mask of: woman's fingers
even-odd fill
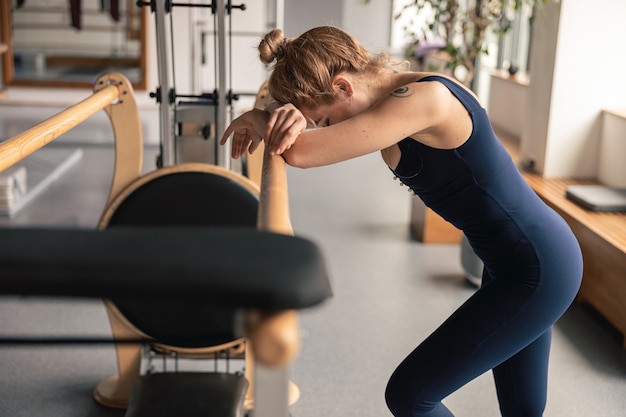
[[[219,143],[224,146],[227,143],[228,139],[232,134],[231,145],[231,156],[235,159],[239,158],[246,152],[252,153],[258,146],[258,144],[262,139],[256,131],[255,128],[255,114],[252,112],[247,112],[231,122],[231,123],[226,129]]]
[[[273,112],[268,122],[265,139],[269,147],[270,152],[274,154],[280,154],[291,147],[295,142],[299,134],[303,132],[307,125],[307,121],[300,111],[291,105],[286,105]]]
[[[254,139],[248,148],[249,155],[250,154],[251,154],[256,150],[257,150],[261,142],[261,140],[257,141],[254,141]]]
[[[291,147],[295,142],[299,134],[307,128],[307,121],[300,111],[291,104],[287,104],[273,111],[268,119],[266,112],[262,118],[252,111],[245,114],[236,119],[228,126],[220,140],[221,145],[225,145],[232,134],[231,155],[235,160],[247,152],[252,153],[257,149],[262,138],[259,133],[264,126],[265,130],[265,141],[271,154],[280,154]]]
[[[233,132],[234,128],[233,126],[235,122],[233,122],[227,127],[219,143],[222,145],[226,144],[227,141],[229,137]]]

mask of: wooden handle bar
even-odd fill
[[[264,152],[260,197],[257,225],[260,230],[292,235],[293,231],[290,221],[286,167],[286,163],[282,157],[270,154],[266,146]]]
[[[110,104],[119,97],[119,90],[117,86],[109,85],[89,97],[42,122],[22,133],[0,143],[0,172],[5,170],[54,140],[90,117],[98,111]]]
[[[271,314],[262,314],[249,329],[249,336],[255,359],[261,363],[271,366],[283,366],[291,362],[297,354],[300,348],[298,314],[294,309]],[[264,147],[264,153],[257,224],[258,230],[293,235],[293,230],[290,222],[286,166],[284,159],[280,156],[271,155],[267,147]]]

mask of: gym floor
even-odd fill
[[[393,181],[390,173],[375,154],[337,165],[309,170],[289,169],[289,189],[292,223],[296,233],[317,243],[324,252],[335,296],[323,305],[301,313],[303,347],[290,375],[303,394],[292,410],[294,417],[389,417],[383,395],[388,376],[401,360],[475,290],[463,277],[458,245],[424,245],[411,239],[409,231],[410,195]],[[125,413],[95,405],[90,393],[98,382],[117,371],[113,346],[83,347],[3,347],[0,353],[0,416],[93,417],[121,417]],[[575,303],[555,326],[551,366],[547,417],[623,417],[626,409],[626,352],[621,348],[621,336],[589,308]],[[113,164],[113,150],[105,122],[85,132],[80,130],[50,147],[70,149],[77,147],[84,151],[81,160],[13,218],[0,218],[3,227],[30,225],[95,227],[107,196]],[[111,333],[101,301],[0,297],[0,335],[106,335]],[[459,417],[498,417],[499,413],[491,374],[482,375],[444,401]],[[29,127],[20,125],[0,106],[0,138],[7,138]],[[28,109],[23,113],[36,122],[44,119],[49,110]],[[146,147],[145,171],[154,169],[155,147]]]

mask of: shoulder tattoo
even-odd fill
[[[407,97],[411,95],[411,91],[408,86],[403,86],[394,90],[391,94],[391,96],[396,97]]]

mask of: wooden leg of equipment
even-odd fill
[[[255,397],[258,393],[255,391],[255,387],[258,383],[259,377],[255,374],[259,368],[255,362],[254,356],[251,348],[248,346],[246,348],[245,375],[249,383],[245,398],[244,407],[246,411],[250,411],[256,408]],[[288,395],[286,400],[288,405],[291,406],[298,402],[300,396],[300,390],[296,384],[292,381],[288,381]],[[261,383],[265,383],[262,380]],[[249,342],[245,343],[248,345]],[[284,374],[286,377],[286,372]]]
[[[184,416],[189,417],[240,417],[244,416],[243,400],[248,382],[242,375],[230,373],[179,372],[175,373],[159,373],[149,374],[141,377],[134,386],[130,404],[124,417]]]
[[[300,349],[298,313],[292,309],[284,312],[258,318],[248,330],[251,347],[251,354],[259,359],[254,368],[254,380],[255,390],[253,394],[256,399],[254,406],[254,417],[289,417],[288,407],[296,402],[300,395],[299,388],[288,379],[288,366],[295,358]]]
[[[129,402],[132,386],[139,376],[141,363],[141,345],[129,344],[116,344],[116,348],[118,367],[118,374],[111,376],[100,383],[95,389],[93,395],[95,400],[100,404],[108,407],[117,408],[126,408]],[[115,339],[122,340],[135,339],[141,336],[127,321],[112,303],[105,301],[106,310],[111,326],[112,333]]]

